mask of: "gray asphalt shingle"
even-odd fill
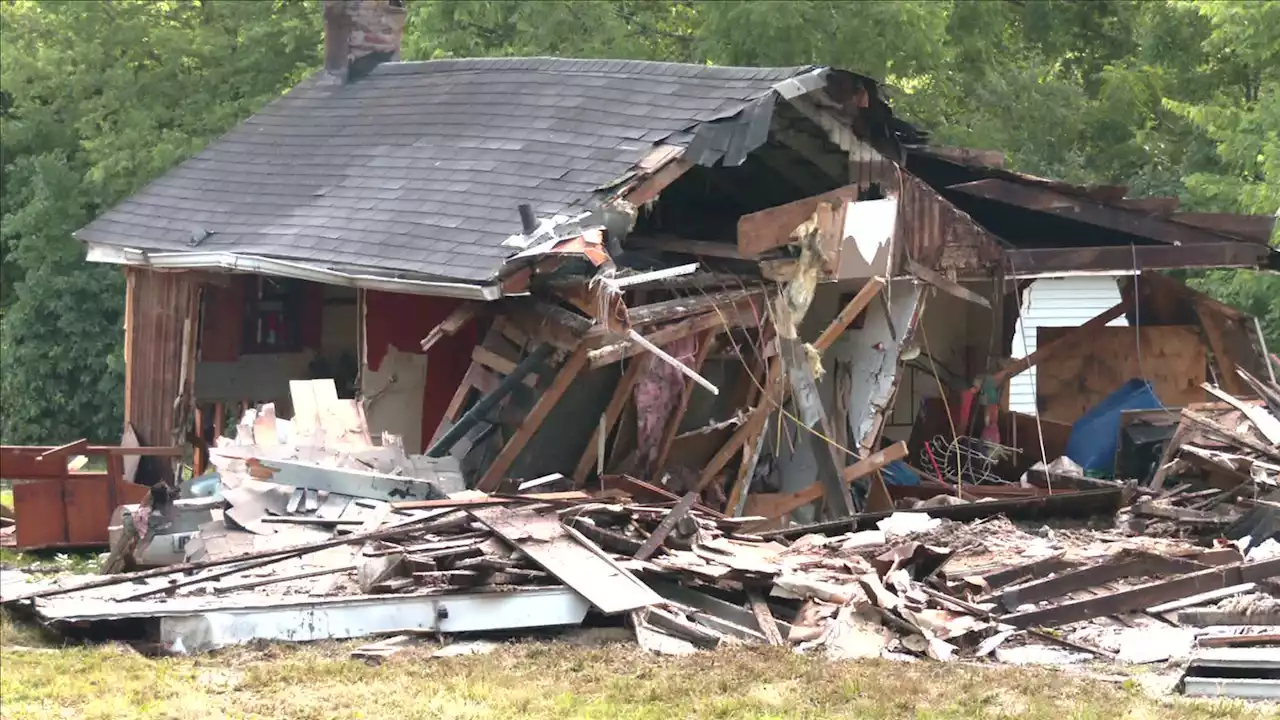
[[[299,260],[330,266],[350,265],[465,281],[489,279],[516,249],[500,245],[520,228],[516,205],[529,202],[541,217],[588,204],[601,186],[627,174],[658,143],[688,145],[698,124],[735,116],[778,84],[812,68],[734,68],[635,61],[508,58],[385,64],[356,82],[334,87],[315,75],[76,233],[85,242],[159,252],[221,250]],[[196,248],[189,241],[202,229],[210,233]]]

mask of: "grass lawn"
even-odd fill
[[[1186,719],[1280,718],[1274,706],[1152,697],[1137,681],[1087,680],[1050,670],[891,662],[831,663],[801,657],[782,649],[736,649],[678,659],[648,657],[629,644],[589,647],[562,642],[518,642],[489,655],[432,659],[429,646],[407,650],[376,667],[346,657],[353,644],[332,643],[240,649],[194,658],[151,659],[116,645],[54,649],[36,647],[41,639],[30,629],[0,618],[0,718],[60,718],[108,719],[127,718],[274,718],[308,720],[327,718],[653,718],[875,718]]]

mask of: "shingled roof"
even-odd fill
[[[541,218],[588,204],[599,190],[625,175],[659,143],[688,146],[699,127],[772,102],[774,86],[814,68],[736,68],[650,62],[519,58],[454,60],[383,64],[358,81],[333,85],[319,72],[198,153],[76,233],[86,243],[154,252],[226,252],[291,260],[331,268],[357,268],[467,282],[492,279],[506,257],[520,250],[501,243],[521,230],[517,204],[530,203]],[[707,162],[706,149],[699,147],[700,162]]]

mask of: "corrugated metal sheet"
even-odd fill
[[[946,274],[952,272],[961,275],[986,274],[988,270],[1001,262],[1002,252],[994,236],[976,223],[972,218],[949,202],[922,180],[900,169],[898,175],[901,186],[897,242],[902,243],[910,258],[923,265]]]
[[[1120,302],[1122,297],[1115,277],[1068,277],[1035,280],[1025,292],[1019,320],[1015,328],[1011,354],[1012,358],[1022,358],[1037,350],[1037,327],[1077,327]],[[1009,385],[1009,409],[1029,414],[1037,414],[1036,367],[1011,378]],[[1122,316],[1107,325],[1111,326],[1126,326],[1128,321]]]
[[[189,393],[193,378],[195,336],[198,331],[197,312],[199,280],[196,272],[162,272],[132,267],[127,270],[127,283],[125,423],[132,426],[143,446],[181,444],[184,424],[190,410]],[[176,402],[181,394],[184,400]]]

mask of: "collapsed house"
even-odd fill
[[[1237,497],[1274,523],[1275,449],[1274,368],[1255,320],[1159,272],[1186,268],[1280,268],[1280,255],[1268,246],[1274,218],[1178,212],[1175,198],[1129,198],[1125,187],[1080,187],[1005,170],[999,154],[929,145],[927,134],[894,115],[875,80],[833,67],[731,68],[649,62],[519,58],[394,62],[403,15],[397,3],[327,3],[326,68],[78,232],[91,261],[121,264],[127,277],[125,433],[144,447],[195,446],[197,475],[213,470],[214,496],[166,503],[161,492],[117,515],[112,568],[138,563],[172,566],[21,595],[51,624],[159,617],[163,642],[203,649],[259,638],[357,637],[407,629],[451,632],[578,624],[589,610],[629,614],[650,646],[714,646],[722,638],[839,645],[848,657],[892,651],[883,629],[907,637],[896,650],[950,658],[960,637],[985,656],[1016,631],[1086,621],[1242,584],[1263,592],[1279,561],[1246,555],[1271,536],[1216,550],[1181,530],[1227,529]],[[1008,522],[1115,514],[1171,523],[1158,543],[1150,527],[1025,558],[1026,535]],[[1199,575],[1231,569],[1097,609],[1018,609],[1122,579]],[[930,533],[982,535],[997,516],[1008,532],[967,564]],[[129,468],[129,479],[150,487],[183,488],[174,464],[150,458]],[[1116,653],[1069,639],[1092,654]]]

